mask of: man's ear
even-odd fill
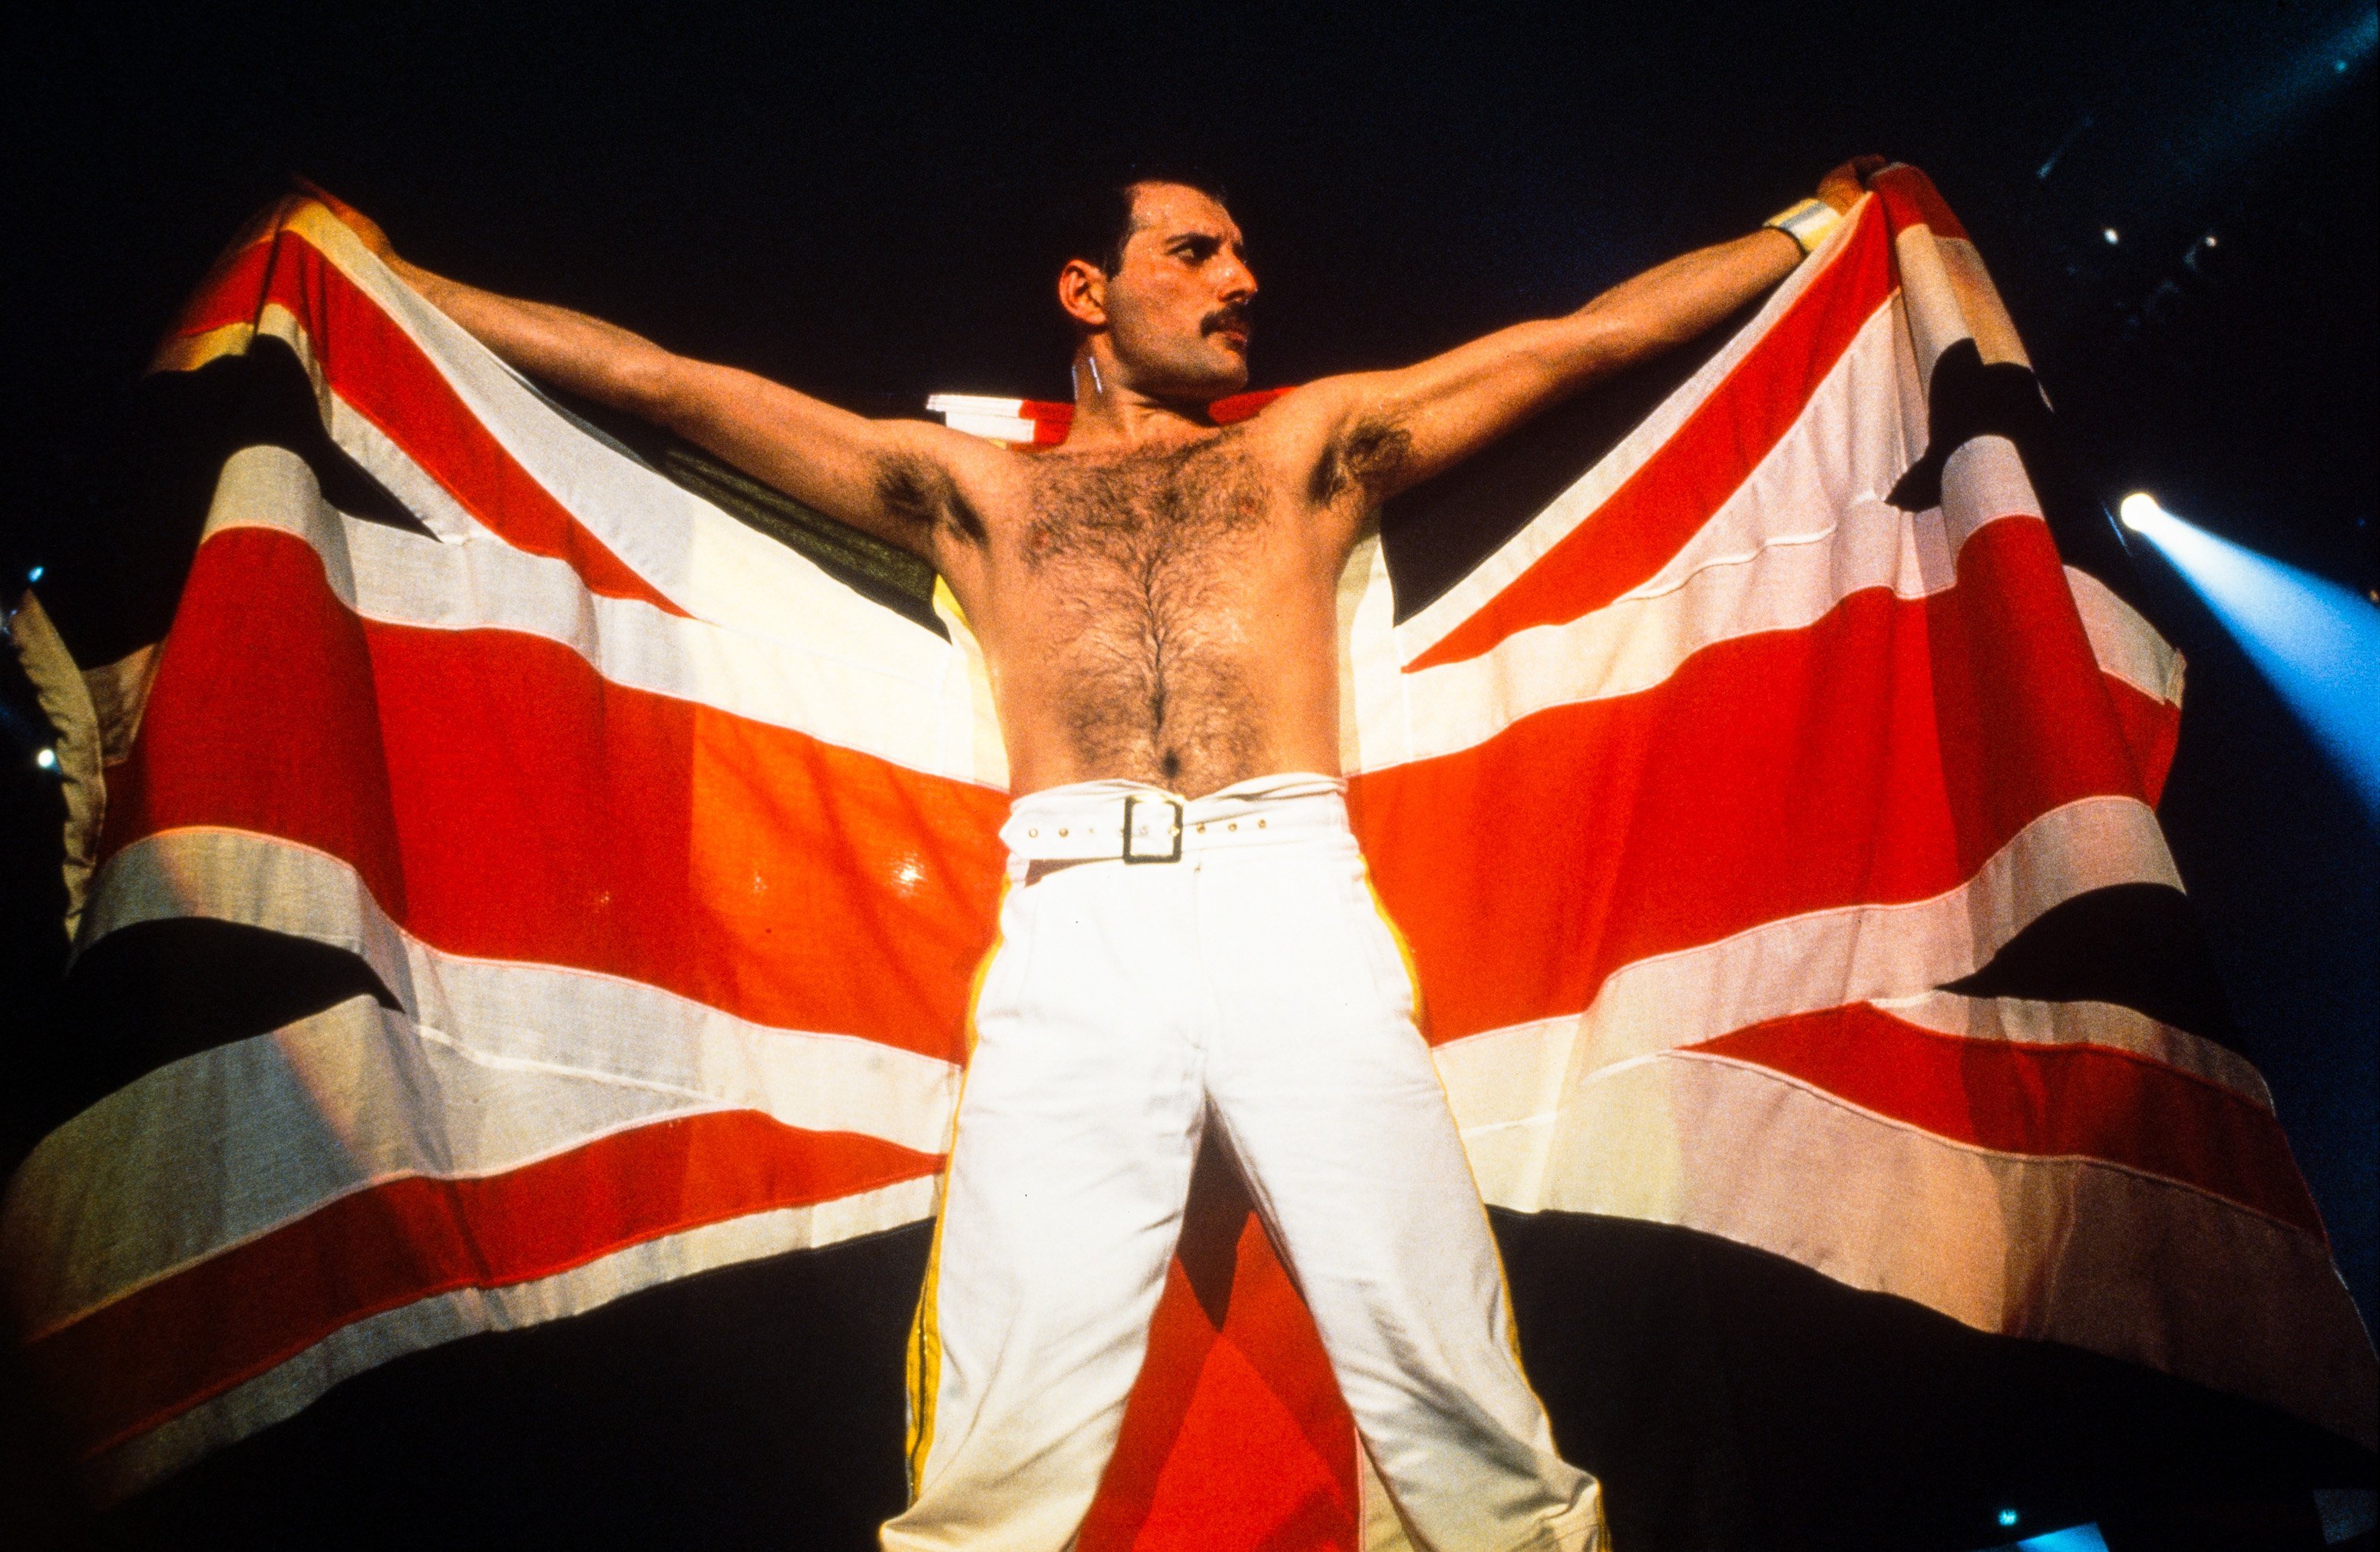
[[[1082,258],[1066,262],[1057,279],[1057,297],[1062,309],[1075,321],[1085,327],[1096,329],[1106,325],[1105,291],[1109,277],[1098,266]]]

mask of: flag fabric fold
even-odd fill
[[[708,1272],[812,1257],[929,1221],[963,1064],[969,980],[991,942],[1006,771],[981,655],[954,607],[812,514],[756,522],[731,470],[679,479],[554,404],[404,287],[321,204],[293,199],[234,243],[158,353],[160,379],[300,381],[314,425],[221,446],[201,534],[164,640],[85,673],[105,756],[73,974],[87,981],[190,928],[222,964],[285,944],[342,967],[298,1014],[183,1033],[129,1058],[30,1150],[0,1204],[0,1263],[18,1339],[100,1497],[128,1499],[307,1409],[346,1381],[476,1336],[562,1324]],[[1342,582],[1342,760],[1377,888],[1411,945],[1432,1043],[1485,1199],[1500,1215],[1664,1225],[1770,1255],[1992,1335],[2064,1344],[2244,1399],[2372,1448],[2374,1359],[2261,1081],[2208,1022],[2119,975],[2127,942],[2182,909],[2154,805],[2176,743],[2183,665],[2104,580],[2063,564],[2021,448],[2042,405],[2018,339],[1965,233],[1921,174],[1895,167],[1812,258],[1608,451],[1583,445],[1560,411],[1390,512]],[[1087,1546],[1400,1546],[1294,1293],[1229,1173],[1208,1165]],[[951,397],[951,422],[1027,446],[1063,441],[1063,407]],[[1483,552],[1433,592],[1417,583],[1422,512]]]

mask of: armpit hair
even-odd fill
[[[949,525],[975,542],[982,542],[985,532],[980,517],[965,502],[948,473],[937,464],[914,453],[901,452],[881,456],[873,477],[877,498],[889,513],[930,532]]]
[[[1415,460],[1411,433],[1392,418],[1368,416],[1356,422],[1336,443],[1317,470],[1315,495],[1318,502],[1335,500],[1351,489],[1361,490],[1368,500],[1378,501],[1402,485]]]

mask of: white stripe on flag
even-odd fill
[[[2182,655],[2134,610],[2096,578],[2069,566],[2064,569],[2083,628],[2102,671],[2153,698],[2178,708],[2182,699],[2185,666]]]
[[[1016,417],[948,411],[945,421],[950,429],[994,441],[1029,444],[1035,440],[1038,426],[1034,421]]]

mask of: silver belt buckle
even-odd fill
[[[1124,799],[1123,861],[1127,863],[1155,863],[1179,862],[1183,855],[1183,806],[1177,800],[1168,799],[1149,800],[1129,793]],[[1135,844],[1141,831],[1135,821],[1136,808],[1171,811],[1165,822],[1169,825],[1170,851],[1141,850]]]

